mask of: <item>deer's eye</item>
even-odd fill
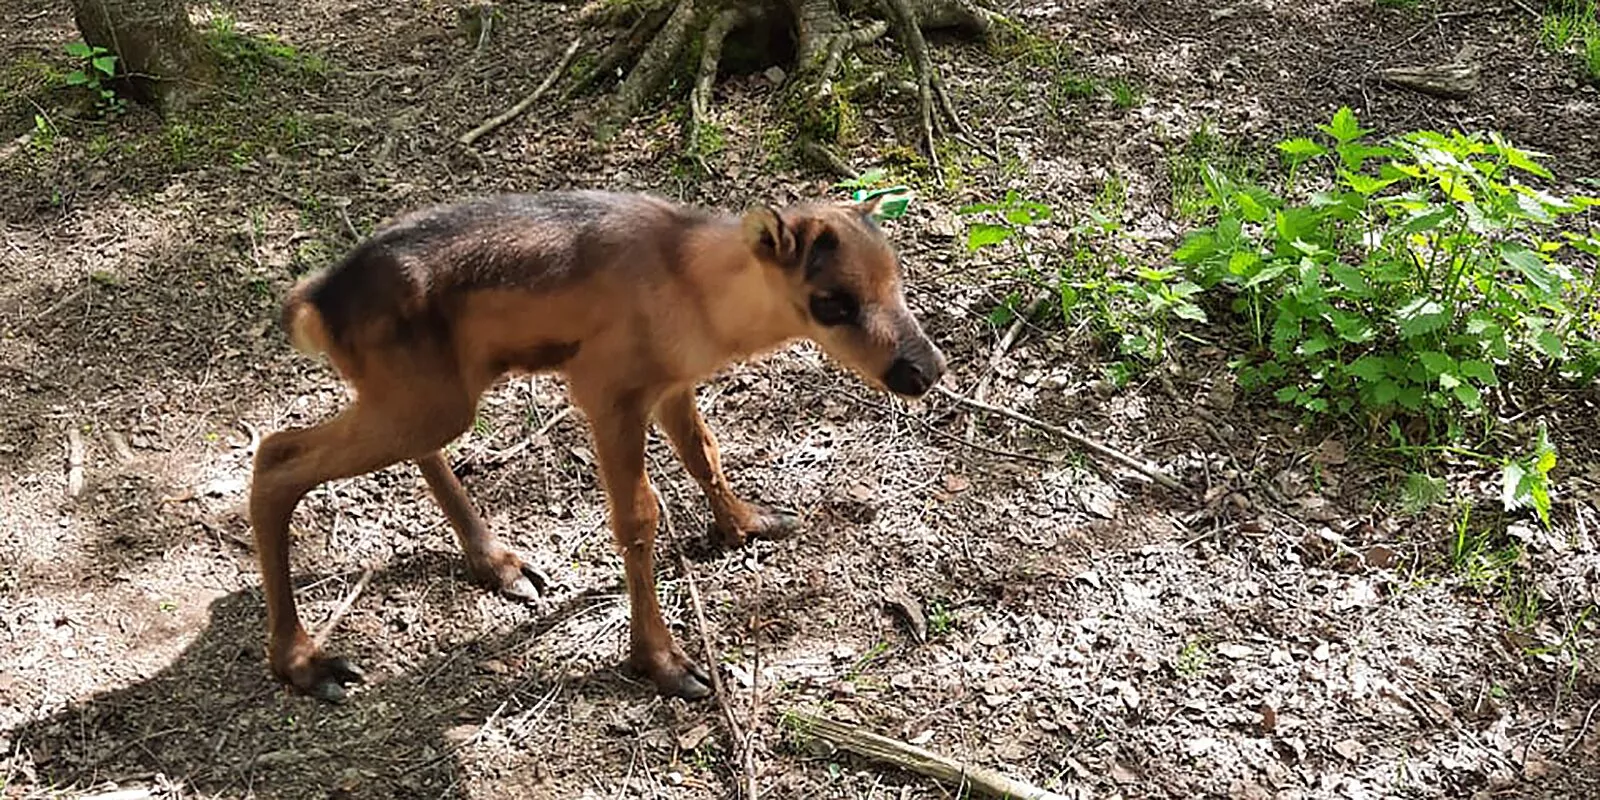
[[[809,310],[812,317],[821,325],[830,327],[854,323],[859,312],[859,306],[855,298],[847,292],[836,292],[812,295],[809,302]]]

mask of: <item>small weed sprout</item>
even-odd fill
[[[107,83],[116,75],[117,56],[100,46],[92,46],[80,41],[66,44],[66,53],[77,61],[77,67],[65,75],[65,83],[70,86],[81,86],[94,93],[97,110],[104,115],[117,115],[125,109],[126,103]]]

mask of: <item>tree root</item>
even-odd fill
[[[851,50],[872,44],[893,31],[914,71],[918,144],[941,182],[944,177],[937,146],[940,136],[949,136],[988,153],[959,115],[931,55],[923,29],[958,28],[987,38],[1001,17],[970,0],[879,0],[871,5],[880,18],[852,26],[840,12],[841,0],[635,0],[623,6],[594,0],[582,14],[589,24],[633,18],[631,26],[562,96],[566,100],[619,73],[622,80],[602,114],[602,124],[617,124],[639,112],[682,65],[684,56],[698,48],[698,63],[692,65],[689,99],[690,152],[705,167],[700,145],[710,124],[713,92],[729,38],[768,23],[786,23],[797,33],[795,66],[782,88],[792,112],[810,118],[808,109],[835,103],[839,109],[821,108],[811,123],[801,122],[800,149],[836,174],[854,173],[828,146],[839,131],[833,125],[848,98],[833,96],[841,90],[834,84]],[[824,127],[807,130],[815,122]]]
[[[730,32],[747,18],[747,12],[739,8],[727,8],[720,11],[708,26],[703,36],[700,62],[690,98],[691,120],[690,144],[689,149],[704,171],[709,172],[709,166],[705,163],[702,151],[702,136],[709,118],[711,98],[720,62],[723,45]]]

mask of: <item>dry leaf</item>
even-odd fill
[[[1393,549],[1380,545],[1375,545],[1368,549],[1365,555],[1365,561],[1370,566],[1381,569],[1392,568],[1399,560],[1399,555]]]
[[[1347,760],[1354,762],[1366,753],[1366,746],[1357,740],[1351,739],[1346,739],[1334,745],[1332,749]]]
[[[711,731],[711,725],[700,723],[678,737],[677,743],[680,749],[687,751],[695,750],[708,736]]]

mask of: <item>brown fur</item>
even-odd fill
[[[630,663],[666,693],[699,698],[707,691],[704,672],[683,654],[660,617],[652,574],[657,507],[644,467],[644,439],[654,417],[711,504],[717,529],[726,545],[792,528],[793,520],[737,498],[722,472],[716,442],[694,405],[695,386],[727,363],[768,351],[798,338],[810,338],[875,386],[912,396],[924,393],[943,374],[944,360],[906,308],[897,256],[872,221],[871,205],[804,205],[783,210],[760,207],[739,218],[709,214],[643,195],[572,192],[477,199],[415,212],[378,231],[337,266],[294,287],[285,304],[282,321],[296,349],[325,355],[356,392],[353,404],[322,425],[278,432],[263,440],[256,457],[250,505],[266,597],[272,669],[293,686],[335,699],[358,673],[317,651],[298,621],[289,583],[287,521],[304,493],[325,481],[362,474],[408,459],[418,464],[434,497],[451,522],[474,577],[513,596],[530,596],[532,572],[481,521],[439,450],[469,427],[481,394],[508,372],[559,372],[566,376],[572,400],[588,416],[617,544],[623,552],[632,613]],[[821,324],[852,309],[844,324]]]

